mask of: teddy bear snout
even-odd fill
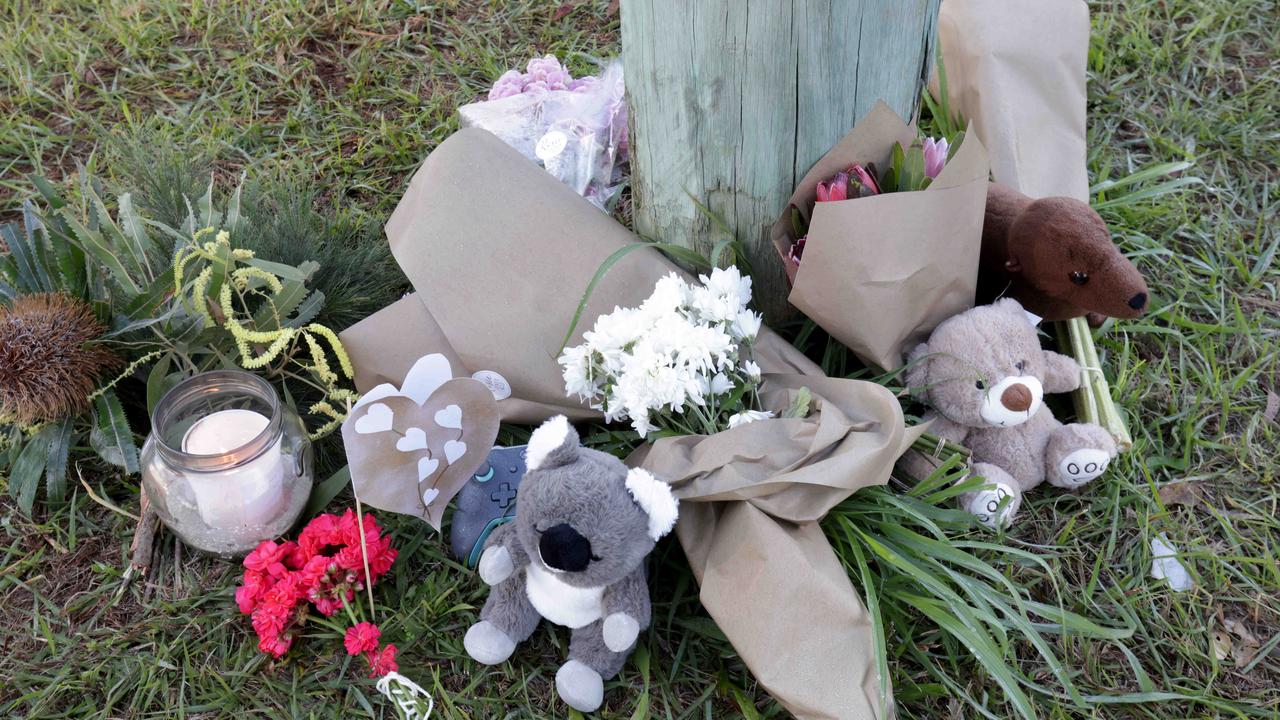
[[[1027,375],[1005,377],[985,392],[980,412],[983,421],[993,427],[1011,427],[1019,425],[1028,420],[1038,412],[1043,398],[1043,386],[1036,377]]]
[[[568,524],[562,523],[543,531],[539,541],[539,553],[544,564],[554,570],[566,572],[578,572],[586,569],[592,558],[592,549],[589,540]]]
[[[1003,392],[1000,399],[1001,403],[1006,409],[1016,412],[1024,412],[1031,407],[1033,400],[1033,396],[1031,390],[1024,384],[1019,383],[1008,386]]]

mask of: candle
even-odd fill
[[[197,508],[202,519],[210,527],[226,529],[264,524],[279,516],[286,482],[286,465],[281,450],[281,440],[277,441],[256,457],[223,470],[187,473],[187,478],[195,495]],[[226,455],[228,460],[234,460],[236,452],[259,436],[271,421],[265,416],[252,410],[230,409],[215,412],[196,421],[186,432],[182,441],[182,452],[195,455]]]

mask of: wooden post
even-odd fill
[[[636,229],[644,236],[708,251],[719,238],[690,195],[724,219],[744,246],[753,269],[757,307],[774,323],[795,315],[786,301],[788,285],[767,233],[801,176],[881,98],[906,119],[913,116],[931,67],[939,0],[623,0],[621,4],[622,42],[630,107],[632,183]]]

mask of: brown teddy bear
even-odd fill
[[[976,307],[946,320],[934,330],[928,340],[909,353],[906,379],[910,390],[932,407],[930,432],[971,449],[972,472],[990,482],[986,489],[960,496],[961,505],[988,526],[1007,526],[1019,507],[1023,493],[1044,482],[1067,489],[1078,489],[1103,473],[1117,452],[1111,434],[1096,424],[1062,424],[1042,402],[1044,394],[1076,390],[1081,380],[1081,368],[1073,358],[1042,349],[1036,331],[1019,302],[1006,298],[991,305]],[[904,470],[920,479],[931,470],[925,457],[909,454],[904,460]]]
[[[1135,318],[1145,312],[1148,302],[1148,287],[1136,267],[1118,251],[1103,220],[1085,203],[1065,196],[1034,199],[999,183],[990,183],[986,204],[979,274],[978,302],[990,302],[1003,296],[1016,299],[1031,312],[1047,320],[1063,320],[1086,315],[1096,324],[1106,317]]]

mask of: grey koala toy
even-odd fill
[[[572,629],[568,659],[556,673],[557,694],[570,706],[585,713],[598,709],[603,700],[603,682],[619,673],[642,630],[650,624],[650,599],[643,562],[659,538],[669,532],[676,522],[678,506],[669,486],[642,469],[630,469],[612,455],[579,446],[578,435],[564,416],[556,416],[534,431],[526,450],[527,472],[522,481],[515,520],[493,530],[477,565],[481,579],[492,588],[477,623],[469,629],[463,642],[471,658],[488,665],[506,662],[518,644],[530,636],[542,618]]]
[[[1081,383],[1081,368],[1073,358],[1042,349],[1035,329],[1018,301],[1006,298],[991,305],[976,307],[943,321],[910,355],[906,379],[909,388],[932,407],[930,432],[970,448],[973,473],[986,479],[989,487],[960,496],[960,505],[988,526],[1009,525],[1021,503],[1023,493],[1045,482],[1064,489],[1078,489],[1102,474],[1118,451],[1112,436],[1102,427],[1089,423],[1062,424],[1043,403],[1043,394],[1074,391]],[[908,453],[902,463],[908,473],[921,479],[932,469],[921,455]]]

